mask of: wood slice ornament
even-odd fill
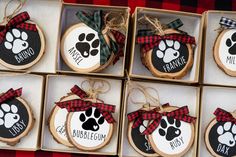
[[[68,29],[67,29],[62,38],[61,43],[61,55],[66,64],[72,69],[77,72],[81,72],[85,73],[90,72],[98,72],[104,69],[112,63],[116,57],[116,53],[122,49],[121,45],[124,44],[125,36],[120,32],[115,30],[111,31],[106,28],[102,27],[102,12],[98,11],[94,13],[94,20],[93,20],[82,12],[78,11],[76,15],[81,22],[72,26]],[[111,32],[113,33],[106,33]]]
[[[143,119],[147,120],[151,120],[147,128],[143,133],[148,135],[148,137],[149,141],[154,151],[162,156],[174,157],[179,156],[183,156],[191,147],[193,143],[194,139],[195,132],[194,129],[194,124],[191,123],[195,121],[195,118],[188,115],[189,112],[187,106],[182,107],[180,108],[172,106],[167,106],[169,107],[164,107],[162,111],[158,111],[146,113],[143,114]]]
[[[155,107],[144,105],[143,108],[140,109],[136,111],[132,112],[127,115],[129,121],[128,126],[128,132],[127,137],[128,135],[128,140],[132,147],[140,154],[144,156],[159,156],[152,148],[150,143],[148,139],[148,135],[146,135],[142,134],[147,127],[149,122],[148,120],[143,120],[142,115],[143,112],[155,109],[157,107]]]
[[[115,112],[115,106],[106,104],[101,101],[102,100],[89,98],[89,96],[81,89],[77,86],[72,87],[78,91],[80,91],[74,94],[67,97],[67,101],[59,102],[56,104],[62,108],[66,108],[69,112],[67,116],[66,125],[66,129],[69,141],[77,148],[81,150],[89,151],[93,151],[99,149],[103,147],[109,143],[112,136],[114,125],[115,121],[110,113]],[[79,94],[82,99],[77,99]]]
[[[152,22],[152,20],[147,17],[149,22],[159,29],[159,33],[153,34],[154,31],[146,30],[140,30],[137,39],[137,43],[141,44],[141,60],[144,65],[148,68],[153,75],[157,77],[170,78],[181,78],[187,74],[188,70],[192,67],[193,61],[193,49],[192,44],[195,44],[195,38],[185,34],[181,31],[177,30],[178,27],[182,26],[182,22],[178,19],[170,23],[166,29],[163,29],[161,25]],[[175,25],[172,24],[177,22],[181,22]]]
[[[236,21],[233,20],[225,17],[222,17],[220,21],[220,23],[222,30],[218,36],[215,42],[213,51],[214,57],[215,60],[218,66],[227,74],[231,76],[236,76],[236,43],[235,45],[236,39],[236,24],[235,26]]]
[[[22,12],[10,19],[9,20],[6,25],[0,25],[0,64],[8,68],[19,70],[23,69],[27,69],[35,64],[40,60],[44,53],[45,49],[45,39],[42,31],[38,25],[34,22],[30,21],[30,17],[28,13],[26,12]]]
[[[20,140],[22,138],[28,134],[33,127],[35,120],[33,116],[33,113],[30,107],[24,99],[20,97],[22,92],[22,88],[15,90],[11,89],[6,92],[1,94],[0,97],[0,141],[1,141],[13,146],[17,144]]]
[[[49,130],[55,140],[59,143],[69,147],[74,147],[69,141],[67,136],[66,129],[66,120],[68,112],[66,109],[67,108],[60,108],[59,106],[55,105],[55,106],[51,112],[50,116],[49,117]],[[67,100],[71,100],[72,95],[75,99],[79,99],[80,97],[76,95],[73,94],[74,93],[70,93],[66,96],[61,98],[60,102],[67,101]]]
[[[220,157],[227,157],[236,156],[236,114],[228,112],[222,109],[218,108],[214,113],[216,117],[209,124],[206,129],[205,134],[205,140],[206,146],[208,150],[213,156]]]

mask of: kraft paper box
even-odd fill
[[[198,118],[197,119],[195,125],[195,135],[193,144],[189,151],[183,156],[190,157],[192,157],[197,155],[197,151],[198,131],[199,111],[200,91],[199,87],[191,86],[172,85],[170,84],[161,83],[143,82],[134,81],[128,84],[136,83],[140,84],[145,87],[149,87],[153,88],[158,91],[159,95],[159,99],[161,104],[169,103],[171,105],[180,107],[183,106],[187,105],[189,109],[190,113],[189,115],[193,116]],[[134,149],[131,145],[128,140],[127,133],[128,128],[127,130],[128,123],[127,114],[137,110],[141,108],[143,104],[133,104],[132,101],[143,102],[145,102],[145,98],[143,94],[139,91],[135,90],[137,92],[134,92],[130,93],[129,87],[130,86],[126,85],[124,101],[124,109],[122,117],[123,117],[121,129],[121,137],[120,144],[121,146],[119,152],[119,156],[128,157],[135,157],[142,156],[134,150]],[[150,89],[149,93],[153,96],[157,95],[154,90]],[[131,87],[136,87],[135,85]],[[129,97],[127,96],[130,95]]]
[[[41,149],[48,151],[66,152],[75,153],[89,154],[112,155],[116,155],[117,153],[119,129],[120,116],[122,99],[122,81],[114,79],[103,79],[110,83],[111,87],[108,93],[100,94],[100,95],[97,97],[105,102],[105,103],[115,105],[116,107],[115,113],[112,114],[116,121],[116,122],[110,143],[109,143],[102,148],[95,151],[85,151],[79,150],[75,148],[70,148],[56,142],[51,134],[49,130],[48,122],[49,116],[56,102],[60,101],[60,98],[67,95],[67,93],[70,93],[70,89],[75,85],[79,85],[85,80],[89,78],[95,78],[93,77],[88,77],[60,75],[47,75],[47,81],[45,91],[45,100],[44,113],[42,129],[41,144]]]
[[[41,124],[43,104],[44,82],[44,77],[39,75],[28,74],[14,73],[2,73],[1,71],[0,76],[0,83],[1,89],[0,93],[1,93],[5,92],[11,88],[16,89],[23,87],[22,88],[22,96],[21,96],[27,103],[31,108],[35,119],[35,121],[32,129],[25,137],[21,138],[20,142],[14,146],[9,146],[2,142],[0,142],[0,149],[18,150],[31,151],[35,151],[39,149],[40,136],[41,128]]]
[[[38,24],[41,29],[42,29],[45,40],[45,50],[44,54],[38,63],[37,63],[28,69],[22,70],[13,70],[0,65],[0,70],[9,71],[24,71],[38,73],[56,73],[56,64],[57,48],[59,29],[59,25],[61,9],[62,3],[58,0],[49,0],[51,1],[41,0],[34,1],[29,0],[31,1],[26,1],[26,3],[20,11],[20,12],[27,11],[34,22]],[[20,3],[17,1],[13,1],[9,6],[7,11],[10,12],[10,10],[14,10],[17,6]],[[2,0],[4,1],[0,1],[0,10],[3,11],[6,4],[7,4],[8,0]],[[0,19],[3,19],[3,12],[0,15]]]
[[[221,108],[227,111],[228,112],[234,112],[236,108],[236,98],[235,100],[236,89],[234,88],[221,87],[213,86],[204,86],[203,88],[202,86],[201,106],[201,113],[200,111],[201,116],[199,134],[199,136],[198,157],[208,157],[212,156],[208,150],[207,149],[206,144],[204,139],[205,135],[205,132],[208,125],[215,117],[214,112],[217,108]]]
[[[81,11],[92,13],[94,11],[101,10],[107,12],[119,12],[125,15],[125,20],[126,20],[125,24],[127,29],[124,35],[126,36],[124,48],[124,57],[120,57],[120,59],[114,65],[112,64],[103,70],[99,72],[95,72],[87,73],[80,72],[80,74],[86,74],[108,76],[120,77],[124,77],[125,64],[126,56],[126,49],[128,36],[129,16],[130,9],[128,7],[110,6],[93,5],[73,4],[67,3],[63,3],[61,15],[60,26],[60,41],[62,37],[68,28],[72,27],[71,26],[80,22],[76,15],[76,12]],[[61,55],[61,51],[60,48],[61,40],[58,44],[57,61],[57,72],[66,73],[78,74],[79,73],[73,70],[66,64]]]
[[[203,23],[202,16],[199,14],[195,14],[191,13],[174,11],[168,10],[157,9],[145,8],[137,7],[132,17],[133,28],[131,50],[131,59],[130,63],[129,74],[131,78],[148,79],[168,81],[188,83],[188,84],[197,83],[199,82],[199,71],[200,67],[201,49],[202,35],[203,27]],[[193,50],[193,55],[194,59],[193,60],[193,64],[191,68],[183,78],[179,79],[170,79],[157,77],[153,76],[149,70],[142,64],[140,56],[140,45],[136,43],[136,36],[138,32],[138,30],[143,29],[151,29],[150,25],[143,24],[143,25],[138,22],[141,17],[143,17],[143,15],[154,17],[159,19],[161,23],[166,24],[175,20],[179,18],[182,21],[184,25],[181,27],[179,29],[184,31],[195,38],[196,42],[196,46]]]
[[[235,77],[230,76],[225,73],[217,64],[215,61],[213,54],[213,50],[215,43],[216,40],[219,34],[217,30],[220,26],[219,22],[220,22],[221,17],[225,17],[229,18],[234,19],[236,15],[236,12],[228,11],[208,11],[204,13],[205,17],[204,36],[203,49],[204,53],[203,58],[204,63],[202,67],[203,69],[203,84],[208,85],[215,85],[232,86],[236,86],[236,81]]]

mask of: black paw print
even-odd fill
[[[86,35],[84,34],[86,33],[81,33],[83,34],[80,34],[78,38],[79,42],[77,42],[75,48],[76,46],[76,49],[80,52],[82,56],[86,58],[89,57],[90,53],[93,57],[94,56],[98,54],[98,49],[97,49],[99,45],[99,39],[95,39],[94,41],[95,35],[96,34],[90,33]]]
[[[98,131],[99,129],[99,125],[102,125],[104,122],[104,118],[101,114],[98,109],[95,109],[91,108],[87,110],[86,109],[85,114],[83,113],[79,116],[81,122],[83,122],[82,127],[84,130]]]
[[[161,136],[165,136],[167,141],[170,141],[177,137],[181,134],[181,130],[178,128],[181,126],[181,122],[178,120],[176,120],[171,117],[167,117],[167,121],[164,119],[161,120],[160,124],[161,128],[159,129],[159,133]]]
[[[230,37],[232,38],[228,38],[226,41],[226,45],[229,47],[228,52],[232,55],[236,55],[236,33],[235,33]]]

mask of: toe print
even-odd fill
[[[236,33],[235,33],[233,34],[232,35],[232,36],[226,40],[226,45],[229,49],[228,50],[229,54],[234,55],[236,55]]]
[[[236,125],[230,122],[225,122],[227,123],[223,123],[225,124],[223,125],[218,126],[217,130],[218,136],[219,134],[218,141],[221,143],[226,145],[230,147],[234,147],[236,143],[235,141],[236,139]]]
[[[92,33],[90,33],[86,36],[86,40],[89,41],[94,40],[92,39],[96,36]]]
[[[146,129],[148,125],[148,121],[146,120],[144,120],[142,124],[139,126],[139,131],[141,135]],[[147,134],[146,136],[145,134],[145,139],[148,140]]]
[[[99,117],[98,124],[100,124],[100,125],[104,123],[104,117],[101,117],[100,119]]]
[[[156,55],[158,58],[162,58],[164,62],[164,63],[168,63],[175,59],[179,57],[180,53],[179,51],[180,47],[180,43],[178,41],[168,40],[162,40],[159,45],[158,48],[157,52],[156,50]]]
[[[79,41],[77,42],[75,46],[77,50],[81,53],[81,55],[85,58],[89,57],[90,55],[92,56],[96,56],[98,54],[99,50],[99,39],[95,39],[95,34],[91,33],[87,34],[83,33],[79,35],[78,39]]]
[[[29,45],[27,41],[28,37],[28,36],[25,32],[21,32],[17,29],[12,29],[12,32],[7,32],[6,37],[6,41],[4,43],[5,47],[10,50],[11,49],[14,54],[17,54],[24,50],[28,48]]]
[[[166,119],[162,119],[160,124],[159,133],[161,136],[165,136],[165,137],[167,141],[171,141],[175,138],[178,137],[181,133],[180,129],[178,128],[181,126],[181,122],[178,120],[176,120],[171,117],[167,117],[167,121]]]
[[[83,122],[87,119],[86,118],[84,114],[81,114],[80,117],[79,117],[81,122]]]
[[[20,117],[18,113],[17,115],[18,109],[15,105],[11,105],[11,106],[5,103],[6,104],[1,104],[0,113],[0,125],[4,125],[6,129],[7,128],[11,128],[15,123],[19,121]]]
[[[80,120],[83,124],[82,123],[82,127],[84,130],[97,131],[98,131],[100,127],[98,126],[103,124],[105,120],[103,116],[101,114],[98,109],[92,108],[88,109],[88,110],[81,114],[79,118]]]
[[[92,111],[93,111],[91,107],[90,109],[88,109],[85,113],[87,117],[90,117],[92,115]]]

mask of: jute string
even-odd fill
[[[165,26],[161,24],[161,23],[157,18],[153,18],[146,15],[144,15],[138,19],[138,21],[145,20],[146,21],[154,27],[155,31],[156,32],[162,36],[165,35],[164,30]]]
[[[97,99],[99,94],[103,94],[108,92],[109,90],[110,92],[111,87],[110,83],[106,80],[100,79],[87,79],[81,82],[81,88],[86,91],[87,95],[88,93],[89,98],[93,99],[95,102]],[[86,85],[87,83],[87,87],[83,87]]]
[[[5,24],[13,17],[20,11],[26,2],[26,0],[10,0],[5,6],[4,9],[4,15],[3,19],[0,23],[0,25],[3,24]],[[16,2],[17,1],[18,3],[17,7],[13,10],[13,12],[8,15],[7,12],[8,7],[9,7],[12,2]]]

